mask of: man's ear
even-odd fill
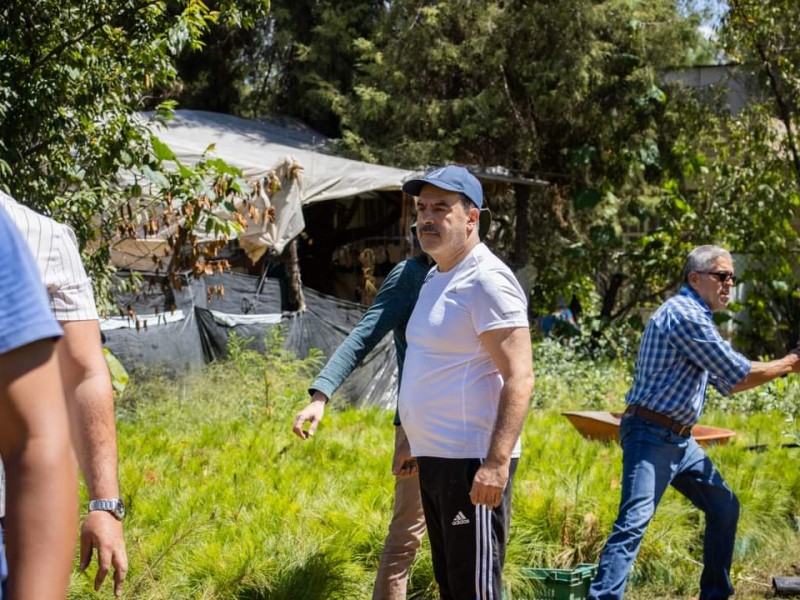
[[[468,219],[468,223],[472,226],[476,228],[478,227],[480,218],[480,209],[473,205],[471,205],[469,211]]]

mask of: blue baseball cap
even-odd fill
[[[462,193],[474,204],[480,209],[483,204],[483,193],[481,185],[477,178],[463,167],[451,165],[431,171],[421,178],[406,181],[402,187],[402,191],[413,196],[418,196],[425,185],[431,185],[445,190]]]

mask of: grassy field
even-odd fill
[[[391,411],[380,410],[330,410],[313,441],[301,442],[290,433],[292,415],[307,402],[306,388],[319,360],[298,361],[279,352],[264,358],[236,347],[229,360],[179,382],[155,376],[136,379],[119,403],[119,435],[122,486],[129,509],[125,532],[131,566],[124,597],[135,599],[292,600],[369,598],[392,501],[392,479],[389,471],[392,445]],[[620,363],[587,363],[552,343],[534,348],[538,385],[523,437],[523,451],[516,482],[512,527],[506,571],[509,599],[528,598],[530,582],[521,575],[524,566],[568,567],[581,562],[594,562],[617,512],[621,452],[616,445],[585,441],[560,414],[561,409],[619,408],[630,379],[630,367]],[[734,570],[737,598],[765,598],[773,575],[800,575],[800,451],[777,446],[798,428],[787,416],[796,413],[800,388],[792,380],[781,380],[767,390],[730,401],[715,397],[704,422],[734,429],[740,434],[732,444],[711,449],[713,458],[743,503]],[[697,593],[701,556],[703,517],[677,494],[669,490],[646,537],[629,586],[629,599],[687,598]],[[436,599],[427,542],[413,569],[410,598]],[[112,598],[109,585],[95,595],[89,574],[74,574],[69,598]],[[756,443],[769,446],[762,453],[746,449]]]

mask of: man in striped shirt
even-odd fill
[[[89,511],[82,525],[80,566],[84,570],[91,561],[93,550],[97,551],[98,569],[95,579],[95,589],[99,588],[110,568],[114,568],[115,594],[119,595],[128,568],[121,519],[124,510],[120,498],[117,469],[117,450],[113,392],[108,368],[102,353],[100,329],[91,283],[82,264],[74,233],[70,228],[28,209],[0,191],[0,204],[21,231],[32,252],[49,297],[51,311],[63,328],[65,334],[56,347],[67,404],[73,444],[89,495]]]
[[[726,599],[733,594],[730,573],[740,503],[709,458],[691,436],[691,430],[702,414],[708,382],[724,396],[755,387],[785,374],[800,371],[800,355],[796,349],[784,357],[770,362],[749,361],[722,339],[712,320],[712,313],[727,307],[735,280],[732,257],[724,248],[707,245],[696,248],[689,254],[684,270],[684,283],[677,295],[669,299],[654,313],[644,332],[636,364],[633,385],[626,398],[627,407],[620,426],[620,439],[623,450],[623,476],[619,514],[599,560],[599,570],[588,594],[592,600],[622,599],[630,569],[637,555],[644,533],[667,486],[671,485],[705,513],[704,566],[700,583],[700,600]]]

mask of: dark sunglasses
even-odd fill
[[[724,271],[717,271],[713,272],[699,272],[710,275],[716,278],[719,282],[724,284],[729,281],[733,284],[735,284],[737,280],[736,276],[732,272]]]

